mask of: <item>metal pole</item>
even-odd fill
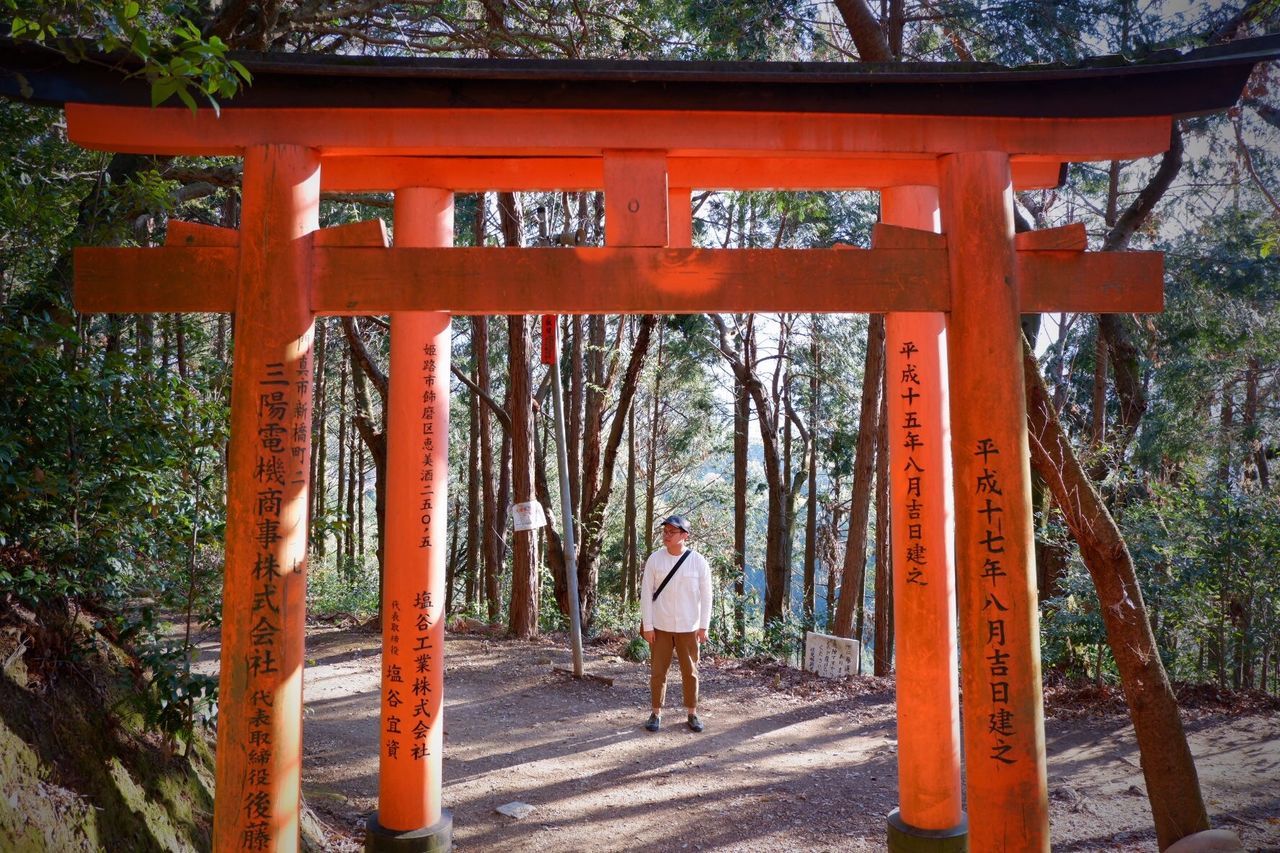
[[[563,540],[568,591],[571,639],[573,655],[573,672],[575,678],[583,678],[583,663],[580,608],[576,562],[573,509],[570,491],[567,452],[560,372],[560,361],[559,346],[554,346],[552,354],[550,368],[552,372],[551,380],[562,508],[563,528]]]

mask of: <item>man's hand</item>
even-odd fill
[[[642,636],[645,641],[651,644],[654,642],[655,636],[655,631],[652,629],[648,630],[642,630],[641,633]]]
[[[696,641],[699,643],[703,643],[708,642],[708,634],[706,629],[699,628],[696,633]]]

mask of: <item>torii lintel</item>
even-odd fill
[[[388,248],[376,243],[337,245],[328,228],[315,232],[312,250],[311,307],[315,314],[362,315],[407,311],[443,311],[460,315],[566,313],[698,313],[728,311],[778,311],[814,313],[949,312],[952,298],[946,247],[879,247],[867,250],[607,248]],[[239,251],[229,232],[210,244],[143,249],[79,248],[75,256],[76,309],[86,312],[234,312]],[[1162,254],[1151,252],[1098,253],[1026,248],[1017,252],[1020,303],[1027,312],[1151,313],[1163,310]],[[363,223],[362,237],[382,234],[381,222]]]

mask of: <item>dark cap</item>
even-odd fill
[[[687,520],[683,516],[677,515],[673,515],[668,517],[661,522],[661,526],[670,525],[676,527],[689,534],[690,530]]]

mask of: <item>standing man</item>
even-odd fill
[[[642,635],[651,646],[651,695],[652,713],[645,726],[648,731],[657,732],[661,726],[661,712],[665,697],[667,676],[673,651],[678,658],[681,672],[683,699],[687,714],[687,725],[695,733],[705,729],[697,714],[699,645],[707,641],[712,605],[712,589],[710,568],[703,556],[685,547],[691,531],[684,516],[672,515],[662,522],[663,547],[651,554],[645,565],[640,592]]]

